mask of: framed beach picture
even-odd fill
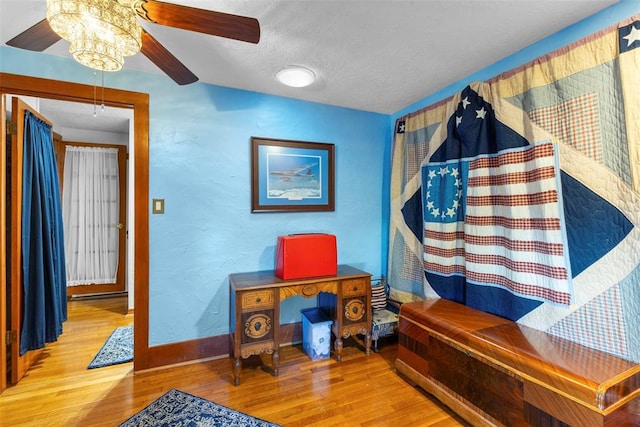
[[[334,144],[271,139],[251,137],[252,193],[252,212],[292,212],[335,211],[334,195]]]

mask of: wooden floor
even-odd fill
[[[396,344],[388,341],[382,345],[380,353],[373,353],[368,357],[350,340],[346,341],[341,364],[332,359],[311,361],[298,344],[281,348],[280,374],[276,379],[269,374],[270,357],[253,357],[243,362],[240,386],[233,386],[230,358],[134,374],[131,363],[89,370],[85,369],[115,327],[131,324],[134,316],[126,314],[126,297],[110,298],[73,300],[69,304],[69,319],[58,342],[48,346],[40,360],[18,385],[7,389],[0,397],[0,426],[116,426],[173,387],[257,417],[286,426],[466,426],[464,422],[418,389],[411,386],[396,375],[394,368]]]

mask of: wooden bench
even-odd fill
[[[426,390],[473,425],[519,426],[524,425],[547,426],[640,426],[640,365],[603,352],[592,349],[472,308],[444,299],[431,299],[425,301],[405,303],[401,306],[398,330],[398,354],[396,365],[397,372],[410,382]]]

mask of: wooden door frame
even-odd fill
[[[149,95],[144,93],[104,88],[104,103],[108,106],[134,109],[134,133],[133,174],[135,194],[134,202],[134,219],[135,229],[134,256],[134,372],[149,368],[149,266],[149,205]],[[0,113],[3,117],[0,121],[0,130],[5,139],[7,132],[6,125],[7,95],[12,94],[91,104],[94,103],[94,86],[5,73],[0,73]],[[7,269],[6,258],[7,254],[6,217],[6,171],[6,142],[0,147],[0,219],[2,223],[0,230],[0,348],[6,349],[6,279]],[[0,352],[0,394],[6,387],[6,355],[4,350]]]

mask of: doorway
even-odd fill
[[[135,278],[133,287],[134,315],[134,370],[145,369],[148,365],[148,276],[148,138],[148,94],[105,88],[104,95],[105,105],[132,109],[134,118],[133,131],[132,157],[130,163],[132,184],[135,194],[130,194],[133,216],[130,229],[134,230],[129,236],[133,246],[133,263],[132,270]],[[11,94],[84,103],[89,104],[94,102],[94,86],[0,73],[0,109],[5,119],[0,122],[0,130],[7,135],[6,110],[7,94]],[[0,182],[0,217],[4,225],[0,230],[0,275],[3,279],[3,283],[0,287],[0,348],[6,348],[9,335],[6,316],[7,292],[7,264],[21,261],[7,254],[6,211],[6,146],[1,147]],[[2,351],[0,357],[0,393],[7,387],[6,352]]]
[[[67,258],[68,296],[91,295],[118,292],[122,293],[133,286],[126,266],[130,265],[132,249],[127,245],[128,217],[133,217],[128,212],[128,176],[131,172],[127,165],[128,148],[132,145],[130,128],[133,121],[132,109],[109,107],[100,108],[86,104],[46,99],[37,99],[38,111],[53,123],[55,152],[61,189]],[[86,234],[79,231],[87,228],[102,231]],[[84,198],[90,193],[98,197]],[[133,300],[129,300],[129,308],[133,308]],[[69,254],[77,254],[77,258],[71,258]]]
[[[92,137],[97,140],[105,138],[107,116],[110,109],[105,109],[103,120],[90,122],[91,115],[89,107],[85,104],[68,103],[64,101],[52,101],[56,104],[41,102],[42,98],[11,95],[11,121],[13,129],[9,132],[7,147],[11,147],[7,155],[7,166],[9,170],[6,176],[11,178],[10,188],[7,192],[7,202],[9,206],[7,213],[7,220],[10,225],[10,233],[9,254],[17,254],[10,263],[10,283],[6,289],[9,293],[6,306],[8,314],[7,319],[12,334],[7,353],[10,360],[6,365],[11,374],[6,379],[12,384],[18,383],[37,361],[42,358],[43,348],[23,352],[26,346],[22,341],[25,336],[23,332],[23,324],[33,317],[25,315],[36,307],[40,307],[35,319],[39,318],[52,310],[62,310],[59,305],[67,306],[66,298],[59,302],[62,297],[57,291],[51,294],[45,291],[53,300],[51,306],[43,302],[46,297],[41,293],[36,294],[32,292],[30,294],[43,304],[34,306],[26,297],[26,288],[22,285],[26,278],[26,274],[31,274],[32,269],[24,270],[20,262],[12,261],[25,253],[25,243],[29,247],[28,241],[25,242],[21,228],[21,217],[23,218],[23,205],[22,200],[32,200],[27,194],[22,191],[23,159],[26,168],[26,148],[23,149],[23,136],[26,141],[26,127],[23,123],[28,115],[37,116],[39,121],[48,123],[49,132],[53,132],[53,144],[58,145],[57,150],[59,174],[63,171],[66,148],[61,136],[55,132],[59,124],[74,125],[76,129],[67,127],[65,133],[78,134],[79,123],[85,123],[85,136],[88,127],[87,122],[92,123],[94,128],[102,127],[102,138]],[[103,227],[99,220],[112,215],[114,220],[124,222],[126,202],[117,207],[119,202],[118,192],[127,193],[122,189],[125,179],[111,179],[118,176],[124,178],[126,174],[125,159],[126,146],[117,148],[110,147],[112,164],[106,163],[103,156],[97,164],[85,165],[91,170],[89,175],[82,183],[82,187],[86,183],[94,184],[99,181],[99,186],[90,185],[92,192],[96,197],[91,197],[96,201],[100,201],[99,214],[87,216],[83,215],[77,222],[78,227],[87,218],[90,223],[92,240],[97,226],[108,230],[108,239],[115,237],[122,245],[118,244],[123,260],[124,252],[125,230],[116,228],[114,223],[110,228],[111,223]],[[72,255],[75,250],[80,257],[84,255],[84,248],[90,240],[78,237],[83,234],[79,229],[73,230],[74,222],[65,220],[64,230],[65,240],[72,236],[77,236],[71,242],[82,241],[82,244],[65,244],[68,253],[67,264],[67,283],[59,282],[64,287],[73,282],[68,279],[78,277],[70,267],[76,264]],[[102,267],[104,263],[105,248],[98,245],[94,247],[87,247],[87,251],[96,250],[100,256],[91,253],[87,256],[88,267],[93,267],[92,263],[98,263]],[[28,323],[32,326],[26,330],[36,329],[26,336],[40,337],[37,341],[44,345],[43,335],[45,330],[50,330],[40,323]],[[108,290],[108,285],[100,285],[92,286],[88,280],[82,287],[90,292],[99,292]],[[91,212],[94,207],[92,202],[88,207],[77,205],[76,212]],[[100,175],[100,168],[105,172],[108,183],[108,197],[105,193],[103,182],[104,175]],[[82,278],[93,277],[93,269],[88,276],[80,265],[79,271]],[[129,122],[127,118],[126,136],[123,140],[128,146]],[[58,325],[55,321],[56,336],[64,329],[63,325]],[[114,207],[110,209],[103,210],[105,195],[108,204]],[[76,293],[73,287],[68,287],[65,292],[70,295]],[[71,161],[68,166],[69,171],[73,170],[73,165],[79,163]],[[73,212],[73,206],[69,198],[68,212]],[[64,206],[66,197],[61,197],[58,204]],[[45,248],[44,252],[49,253],[46,248],[48,239],[42,239]],[[46,278],[43,282],[36,281],[35,288],[41,283],[50,283]],[[57,124],[50,120],[53,115],[58,117]],[[112,240],[107,248],[112,250],[114,245]],[[73,197],[77,200],[83,199],[79,194]],[[115,272],[111,271],[103,276],[114,274],[118,278]],[[56,341],[56,337],[49,337],[48,341]],[[99,156],[106,154],[104,150],[100,150]],[[124,283],[122,279],[119,285],[124,289]],[[128,117],[132,118],[130,111],[126,110]],[[116,169],[122,170],[122,174],[117,174]],[[62,216],[65,217],[65,210],[63,206]],[[63,190],[55,195],[65,194]],[[122,273],[124,273],[124,268],[118,268]],[[121,155],[113,156],[114,151]],[[104,233],[97,233],[103,238]],[[86,136],[82,139],[93,139]],[[92,151],[91,157],[97,153]],[[72,185],[70,177],[68,185]],[[63,315],[60,311],[60,321]],[[122,261],[120,267],[125,266]],[[63,329],[57,331],[58,326]],[[49,259],[43,256],[44,261]],[[60,295],[56,298],[51,295]],[[58,115],[63,109],[64,113]],[[118,285],[117,279],[114,285]],[[120,160],[113,164],[116,159]]]

